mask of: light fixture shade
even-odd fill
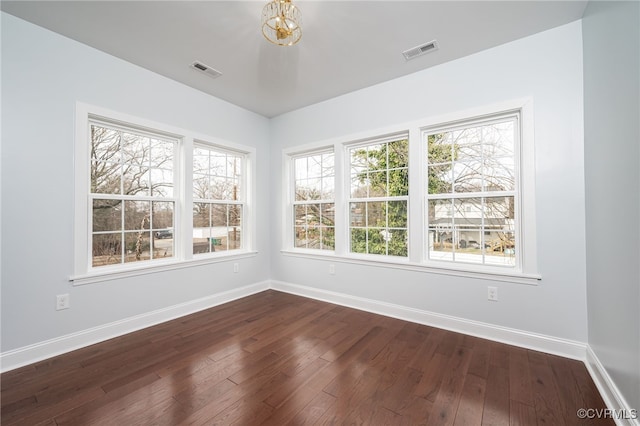
[[[283,46],[290,46],[297,43],[301,39],[302,33],[301,26],[301,16],[299,10],[291,2],[291,0],[273,0],[264,6],[262,13],[262,33],[267,40],[275,44]]]

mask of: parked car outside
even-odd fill
[[[162,230],[156,231],[155,236],[158,239],[172,238],[173,237],[173,233],[172,229],[164,229],[166,230]]]

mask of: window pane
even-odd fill
[[[295,176],[295,180],[307,179],[308,177],[307,157],[302,157],[304,158],[296,158],[294,161]]]
[[[121,190],[121,175],[122,169],[120,165],[116,163],[96,162],[94,160],[91,164],[91,193],[116,194],[120,194]]]
[[[364,198],[368,197],[368,192],[369,182],[367,178],[366,173],[362,174],[352,175],[351,180],[351,198]]]
[[[152,239],[153,249],[152,255],[153,259],[161,259],[173,257],[173,238],[158,238],[153,235],[155,239]]]
[[[206,203],[194,203],[193,208],[193,223],[194,235],[196,235],[196,231],[200,232],[202,228],[210,228],[210,204]]]
[[[427,139],[428,143],[427,151],[428,157],[428,163],[431,165],[436,164],[451,163],[454,159],[453,152],[453,145],[452,134],[447,132],[441,133],[428,135]]]
[[[494,158],[487,158],[484,165],[483,172],[485,180],[486,191],[509,191],[515,189],[515,167],[513,157],[496,157]]]
[[[329,200],[333,199],[335,195],[334,196],[335,186],[334,177],[325,177],[323,178],[322,179],[322,190],[321,199],[325,200]]]
[[[407,219],[408,215],[407,210],[407,201],[388,201],[388,226],[392,228],[407,228]]]
[[[118,233],[98,234],[93,234],[92,249],[92,266],[95,267],[122,263],[122,235],[119,231]]]
[[[228,176],[236,179],[241,177],[243,172],[242,165],[242,157],[238,156],[229,156],[229,160],[228,171],[229,172]]]
[[[406,139],[390,142],[387,144],[388,156],[388,162],[387,166],[389,169],[396,168],[407,168],[409,164],[408,147],[408,140]]]
[[[194,203],[193,208],[193,253],[196,254],[209,252],[211,248],[209,243],[209,239],[211,236],[211,230],[210,226],[211,222],[211,204],[207,203]]]
[[[481,192],[483,188],[482,164],[479,160],[478,162],[454,163],[453,167],[454,183],[454,191],[459,193],[468,192]]]
[[[241,206],[235,205],[229,205],[229,219],[228,242],[228,249],[233,250],[242,248],[241,234],[242,230],[241,223],[242,225],[242,211]]]
[[[125,215],[124,220],[125,226],[125,230],[133,230],[150,229],[150,201],[125,201]]]
[[[361,228],[351,228],[351,252],[356,253],[367,253],[367,233],[365,229]]]
[[[392,256],[401,256],[405,257],[408,256],[408,238],[406,230],[401,230],[395,229],[393,230],[389,230],[387,235],[385,236],[388,240],[388,254]]]
[[[451,162],[446,164],[436,165],[428,167],[428,194],[434,194],[451,193],[453,186],[452,166]]]
[[[173,174],[172,170],[164,169],[150,169],[151,189],[151,195],[159,197],[173,197]]]
[[[513,120],[510,120],[505,122],[497,123],[485,127],[483,138],[483,144],[484,156],[488,158],[497,157],[504,157],[504,156],[513,158],[514,154],[515,132],[515,124]]]
[[[350,203],[350,226],[365,226],[366,203],[362,202],[358,202],[356,203]]]
[[[124,195],[131,195],[146,196],[150,194],[149,179],[149,169],[144,167],[142,168],[134,166],[125,166],[123,173],[123,185]]]
[[[169,141],[162,140],[156,139],[150,139],[151,151],[151,155],[150,166],[153,168],[160,168],[172,170],[173,168],[173,159],[174,143]]]
[[[230,192],[229,183],[226,177],[212,176],[210,182],[211,198],[218,200],[229,200]]]
[[[387,211],[386,213],[387,202],[366,202],[367,214],[367,227],[387,227]]]
[[[152,229],[165,229],[173,227],[173,222],[174,202],[152,202]]]
[[[322,225],[327,226],[331,226],[331,227],[335,226],[335,205],[332,203],[321,204],[321,221]]]
[[[150,155],[150,140],[146,137],[134,134],[123,132],[122,135],[122,139],[123,161],[125,164],[136,165],[140,167],[149,167]]]
[[[306,179],[302,180],[296,182],[296,200],[316,200],[321,199],[321,191],[322,193],[321,182],[322,182],[320,178],[314,178],[310,179]]]
[[[302,248],[307,248],[307,226],[305,225],[303,226],[295,226],[294,229],[295,239],[294,243],[295,247]]]
[[[208,174],[209,170],[209,150],[202,148],[198,147],[194,147],[193,156],[193,174]]]
[[[367,166],[368,170],[372,171],[379,170],[383,170],[387,168],[386,149],[386,144],[376,144],[374,145],[369,145],[367,148]]]
[[[368,175],[368,179],[370,184],[368,197],[385,197],[389,195],[387,192],[387,171],[383,171],[381,172],[370,172]]]
[[[335,176],[335,157],[333,153],[326,153],[322,155],[322,169],[323,167],[322,175],[325,176]]]
[[[308,157],[307,158],[307,168],[308,178],[320,178],[322,175],[322,155],[313,155]]]
[[[332,227],[322,227],[322,248],[326,250],[335,250],[335,229]]]
[[[209,179],[207,175],[194,174],[193,179],[193,199],[210,199],[211,197]]]
[[[93,215],[92,219],[93,223],[93,232],[108,231],[118,231],[122,229],[122,202],[118,200],[93,199]]]
[[[409,186],[408,169],[402,169],[398,170],[389,170],[389,196],[404,196],[408,195]]]
[[[367,252],[371,254],[387,255],[387,240],[390,236],[389,231],[385,229],[375,228],[368,228],[368,237]]]
[[[119,131],[96,125],[91,125],[91,159],[94,160],[106,161],[119,164],[121,159],[121,149],[120,145],[121,139],[121,135]]]
[[[212,151],[210,153],[210,167],[209,172],[211,176],[226,177],[227,175],[227,158],[226,154]]]
[[[469,161],[482,158],[482,145],[483,127],[473,127],[462,130],[451,132],[454,142],[454,161]]]
[[[141,231],[137,232],[125,232],[125,263],[134,262],[151,259],[150,248],[150,242],[151,240],[149,231]]]

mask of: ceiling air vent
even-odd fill
[[[436,40],[434,40],[429,42],[409,49],[403,52],[403,54],[406,60],[409,60],[427,53],[438,49],[438,45]]]
[[[198,61],[191,63],[191,67],[201,72],[205,73],[211,77],[214,78],[218,77],[222,75],[222,73]]]

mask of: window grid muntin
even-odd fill
[[[455,260],[455,241],[453,245],[452,250],[453,255],[451,260],[437,259],[432,258],[433,251],[431,244],[431,233],[434,228],[430,222],[430,200],[451,200],[452,206],[458,200],[481,198],[482,202],[482,221],[480,230],[482,254],[481,266],[497,266],[513,268],[520,268],[521,262],[521,256],[520,192],[519,187],[520,183],[519,172],[520,168],[519,157],[521,139],[520,118],[520,111],[494,115],[489,118],[484,118],[464,120],[450,126],[446,125],[423,129],[422,143],[426,146],[427,158],[426,164],[427,176],[430,167],[436,167],[448,164],[455,164],[453,148],[455,144],[451,144],[452,152],[450,162],[431,162],[429,156],[429,136],[441,132],[459,131],[476,127],[484,127],[496,124],[512,123],[513,128],[511,132],[513,136],[512,148],[513,170],[513,189],[500,191],[490,190],[470,192],[456,192],[453,178],[451,182],[451,192],[431,193],[428,180],[425,192],[425,228],[427,233],[425,254],[427,261],[443,261],[451,263],[464,263],[479,264],[475,262]],[[485,248],[487,232],[485,225],[485,200],[489,198],[513,198],[511,205],[513,209],[513,217],[509,219],[513,222],[512,228],[513,240],[513,248],[509,252],[515,259],[507,265],[494,262],[488,262]],[[485,151],[483,147],[480,151],[483,165]],[[482,180],[482,188],[486,188],[484,174]],[[503,245],[503,254],[507,251]],[[506,158],[505,155],[498,158]],[[453,176],[453,166],[451,172]]]
[[[226,252],[244,249],[246,244],[244,238],[246,207],[246,169],[248,165],[247,157],[245,153],[197,141],[193,146],[192,170],[196,169],[196,151],[205,151],[207,156],[207,163],[206,172],[193,173],[192,197],[193,202],[192,215],[193,236],[191,240],[192,251],[194,256],[198,257],[216,252],[218,246]],[[195,184],[196,176],[206,176],[210,186],[216,177],[222,180],[232,182],[232,191],[222,191],[222,196],[215,198],[214,191],[207,189],[205,193],[206,197],[197,197],[195,191]],[[209,210],[208,226],[196,226],[196,218],[195,213],[196,205],[207,205]],[[224,206],[224,225],[214,226],[214,206]],[[219,174],[217,169],[213,169],[212,158],[220,158],[224,156],[224,174]],[[232,220],[231,205],[238,209],[237,213],[237,224]],[[214,228],[225,228],[224,235],[214,235]],[[233,171],[230,176],[230,159],[232,159],[232,166]],[[196,238],[196,232],[200,232],[201,236]],[[219,229],[215,232],[223,232]],[[203,236],[206,230],[207,236]]]
[[[334,251],[336,235],[335,224],[335,154],[333,150],[324,149],[291,156],[291,172],[292,192],[291,196],[292,204],[291,210],[293,227],[293,238],[292,243],[294,248],[327,251]],[[315,199],[299,197],[298,183],[302,181],[308,181],[312,179],[319,179],[320,187],[319,198]],[[317,206],[318,213],[318,224],[310,224],[309,213],[305,214],[304,222],[298,222],[297,211],[300,206],[305,206],[305,212],[312,206]],[[309,161],[315,157],[320,157],[319,165],[320,173],[314,177],[309,177]],[[318,239],[309,240],[310,230],[319,232]],[[326,207],[334,209],[331,217],[323,215]],[[298,167],[300,160],[305,160],[306,166],[303,173]],[[326,216],[333,225],[324,224]],[[298,238],[303,231],[305,238]],[[328,193],[334,196],[329,198],[325,197]],[[329,190],[325,192],[325,181],[326,183]],[[326,236],[333,239],[325,241]],[[327,168],[331,171],[326,173]],[[317,240],[317,245],[313,243]]]
[[[87,270],[113,265],[121,265],[129,263],[148,262],[159,259],[175,258],[175,245],[173,237],[163,256],[159,254],[162,250],[156,250],[154,234],[157,230],[152,227],[154,214],[153,209],[153,202],[169,203],[172,207],[171,213],[172,219],[171,229],[174,229],[176,217],[176,164],[178,140],[172,135],[151,131],[134,126],[90,116],[88,120],[88,138],[90,145],[89,156],[88,215],[89,240],[88,245],[89,252]],[[154,182],[149,180],[147,194],[137,195],[125,194],[125,168],[129,164],[126,160],[132,156],[126,154],[125,134],[147,142],[149,151],[144,157],[145,162],[136,166],[145,166],[150,179],[152,170],[170,170],[172,175],[170,186],[172,196],[163,196],[159,194],[154,194],[153,187]],[[95,210],[94,205],[95,200],[112,200],[120,202],[120,228],[107,231],[94,231]],[[94,157],[94,143],[93,128],[100,128],[119,134],[117,161],[102,160]],[[119,184],[118,189],[119,193],[93,192],[94,187],[92,182],[95,164],[109,164],[118,167]],[[101,263],[97,264],[95,243],[96,237],[102,235],[119,236],[119,253],[114,252],[111,256],[119,256],[119,261]],[[132,202],[149,202],[149,216],[147,220],[147,227],[140,229],[127,229],[126,204]],[[151,162],[153,157],[153,142],[160,142],[171,146],[170,168],[153,167]],[[143,259],[144,247],[135,246],[135,260],[130,259],[133,249],[127,247],[127,237],[137,234],[139,239],[148,238],[148,259]]]
[[[409,258],[409,174],[409,135],[405,133],[347,145],[346,149],[348,165],[346,175],[348,175],[347,209],[348,213],[348,242],[349,252],[353,254],[363,254],[368,255],[373,254]],[[367,152],[364,163],[368,166],[371,151],[377,152],[370,147],[384,147],[386,167],[382,168],[358,167],[354,168],[354,156],[358,150]],[[397,227],[389,226],[389,205],[392,202],[404,203],[405,221],[405,227]],[[390,195],[390,176],[392,171],[406,171],[406,188],[403,195]],[[384,226],[370,226],[369,205],[374,203],[384,203],[385,217]],[[371,197],[370,184],[372,171],[376,173],[385,172],[385,196],[375,195]],[[406,158],[402,166],[390,167],[390,146],[397,143],[403,143]],[[365,171],[366,188],[366,195],[354,196],[353,187],[354,179]],[[400,246],[402,254],[390,253],[390,243],[395,235],[394,231],[405,234],[404,239],[404,244]],[[377,233],[384,242],[384,253],[376,252],[371,248],[371,236]],[[364,218],[364,225],[354,225],[354,207],[362,203],[365,207],[365,213],[360,213]],[[354,244],[355,231],[364,231],[365,251],[356,251]]]

